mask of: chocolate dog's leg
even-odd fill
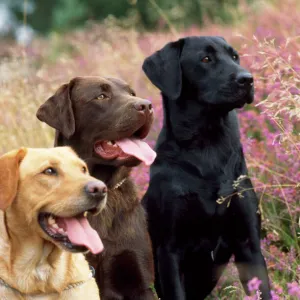
[[[129,298],[127,298],[125,299],[132,300],[156,300],[158,299],[154,296],[154,292],[153,292],[150,287],[149,289],[141,291],[141,292]]]
[[[160,247],[156,250],[157,257],[158,269],[160,277],[160,285],[162,293],[162,300],[184,300],[185,296],[180,278],[180,259],[179,254],[175,253],[171,251],[166,247]]]

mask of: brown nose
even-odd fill
[[[106,196],[107,192],[107,186],[101,181],[91,181],[86,184],[84,189],[87,194],[87,195],[100,201],[101,200]]]
[[[148,112],[152,111],[152,103],[148,100],[140,100],[134,103],[134,105],[135,109],[139,111],[144,111],[144,112],[148,111]]]

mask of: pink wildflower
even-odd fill
[[[291,283],[287,283],[288,289],[288,294],[292,296],[294,296],[300,298],[300,286],[297,282],[293,282]]]
[[[250,292],[256,291],[258,290],[260,285],[262,281],[260,280],[256,277],[255,277],[249,281],[247,285],[248,285],[248,288]]]

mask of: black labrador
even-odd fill
[[[247,282],[257,276],[262,282],[260,289],[262,299],[270,299],[270,290],[266,264],[260,248],[261,222],[258,199],[253,189],[251,181],[247,176],[247,169],[240,140],[238,120],[235,109],[253,101],[254,95],[253,77],[249,72],[240,66],[238,53],[222,37],[188,37],[168,44],[145,60],[143,66],[144,71],[154,85],[162,91],[164,114],[164,123],[156,145],[157,157],[150,170],[150,185],[142,201],[148,213],[149,230],[153,245],[156,271],[156,289],[162,300],[195,300],[204,299],[213,290],[231,256],[234,255],[240,279],[247,294]]]

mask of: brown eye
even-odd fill
[[[55,168],[50,167],[50,168],[45,169],[42,173],[46,175],[48,175],[53,176],[58,174],[58,173]]]
[[[207,56],[203,58],[202,57],[201,62],[205,63],[209,63],[211,60],[209,56]]]
[[[106,98],[107,97],[103,94],[100,94],[97,98],[97,99],[102,100]]]
[[[87,173],[87,169],[84,165],[82,168],[82,171],[84,174]]]
[[[133,92],[130,92],[130,95],[134,97],[137,95]]]

